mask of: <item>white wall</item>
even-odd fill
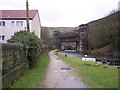
[[[96,59],[97,58],[82,58],[82,61],[94,61],[95,63]]]
[[[14,33],[20,31],[21,30],[25,30],[26,28],[26,20],[0,20],[1,21],[5,21],[5,26],[0,26],[0,36],[3,36],[1,35],[5,36],[5,40],[3,41],[4,40],[0,40],[0,42],[8,42],[6,41],[12,37],[13,34],[14,36]],[[38,12],[33,19],[34,20],[29,20],[30,32],[35,32],[35,36],[36,34],[40,39],[41,37],[41,25],[40,20]],[[16,21],[23,21],[23,26],[19,26],[19,28],[16,24]],[[12,21],[14,21],[14,25],[12,25]]]
[[[31,27],[31,31],[36,33],[34,34],[37,35],[40,39],[41,37],[41,24],[38,12],[33,19],[32,22]]]
[[[7,40],[11,38],[12,35],[14,35],[14,33],[21,30],[25,30],[26,24],[26,20],[0,20],[1,21],[5,21],[5,26],[0,26],[0,36],[4,35],[5,36],[5,40],[1,42],[6,42]],[[19,26],[19,27],[16,25],[16,21],[23,21],[23,26]],[[14,21],[14,25],[12,25],[12,21]],[[30,24],[31,25],[31,19],[29,22]],[[30,25],[30,29],[31,27]]]

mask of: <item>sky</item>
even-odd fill
[[[29,2],[29,9],[38,9],[41,22],[42,27],[43,26],[52,27],[76,27],[80,25],[80,24],[84,24],[94,20],[96,20],[103,17],[107,16],[113,10],[119,9],[118,8],[118,4],[119,0],[28,0]],[[25,10],[26,8],[26,0],[0,0],[0,10]]]

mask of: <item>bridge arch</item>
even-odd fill
[[[77,50],[75,51],[78,52],[79,46],[79,33],[74,31],[70,31],[72,32],[66,32],[62,33],[60,38],[61,44],[61,49],[64,50],[66,48]],[[71,47],[70,48],[70,46],[71,46]]]
[[[76,45],[76,51],[81,53],[82,54],[87,54],[88,48],[88,25],[86,24],[81,24],[83,25],[78,25],[80,26],[74,29],[74,30],[70,32],[67,32],[61,33],[57,31],[58,32],[54,32],[58,34],[53,34],[57,37],[56,42],[58,42],[59,46],[59,49],[61,49],[61,45],[62,43],[75,42],[76,43],[75,47]]]

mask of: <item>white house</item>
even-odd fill
[[[7,42],[8,38],[9,40],[13,34],[14,36],[14,33],[19,31],[22,30],[26,30],[26,10],[0,10],[0,42]],[[38,10],[29,10],[29,20],[30,32],[34,32],[36,36],[37,35],[40,39],[41,37],[41,24]]]

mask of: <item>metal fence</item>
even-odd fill
[[[1,48],[0,50],[1,56],[0,54],[0,59],[2,68],[0,68],[0,69],[2,73],[2,79],[1,77],[2,81],[2,88],[6,88],[10,86],[13,82],[14,81],[16,80],[23,75],[23,74],[28,68],[29,63],[28,65],[27,55],[25,54],[27,54],[26,50],[23,46],[15,44],[6,44],[0,43]]]

